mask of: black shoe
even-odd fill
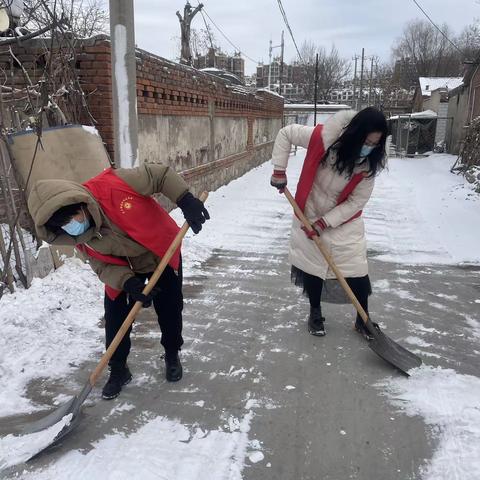
[[[170,382],[177,382],[182,378],[183,372],[182,366],[180,361],[179,356],[177,351],[171,353],[165,353],[166,376],[166,380]]]
[[[112,366],[110,372],[110,376],[102,391],[102,398],[108,400],[116,398],[120,393],[123,386],[129,383],[132,379],[132,375],[127,365],[123,365],[119,367],[117,366]]]
[[[325,336],[326,334],[324,325],[325,319],[321,314],[321,309],[317,307],[318,308],[311,307],[309,316],[308,321],[308,329],[309,333],[315,336]]]
[[[362,335],[367,341],[370,341],[374,339],[374,335],[369,331],[361,317],[357,316],[354,327],[356,331]],[[380,329],[377,323],[371,322],[372,326],[379,331],[380,331]]]

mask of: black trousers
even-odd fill
[[[351,277],[345,279],[363,308],[368,313],[368,298],[371,293],[371,284],[368,275],[361,277]],[[303,283],[306,294],[307,293],[311,307],[317,308],[321,306],[320,303],[323,285],[323,279],[307,273],[303,271]]]
[[[183,308],[182,277],[181,268],[178,274],[168,265],[156,285],[161,290],[153,299],[153,304],[158,318],[158,322],[162,333],[161,342],[167,352],[177,352],[183,344],[182,331],[182,312]],[[106,349],[109,346],[135,302],[130,301],[126,293],[124,291],[113,301],[106,294],[104,299],[105,315]],[[114,353],[109,363],[111,365],[122,365],[126,362],[131,346],[130,335],[131,327]],[[153,274],[137,274],[137,276],[147,279]]]

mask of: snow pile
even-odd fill
[[[43,279],[34,279],[31,288],[4,295],[0,301],[0,329],[2,333],[0,340],[0,376],[2,380],[2,387],[0,391],[0,416],[32,412],[40,408],[25,397],[25,389],[29,382],[40,377],[52,378],[65,376],[77,369],[79,364],[89,358],[93,350],[101,351],[103,332],[99,327],[98,322],[103,313],[103,288],[98,279],[89,266],[76,259],[69,259],[63,266]]]
[[[0,438],[0,471],[14,465],[25,462],[43,450],[51,444],[62,430],[70,424],[72,418],[72,414],[68,414],[61,419],[61,421],[44,430],[34,433],[26,435],[16,436],[10,434]]]
[[[479,450],[480,440],[480,379],[473,376],[457,374],[454,370],[423,366],[415,371],[411,377],[389,379],[377,385],[384,394],[388,396],[393,404],[400,408],[409,416],[421,415],[438,435],[439,444],[429,464],[422,469],[422,480],[478,480],[480,469],[480,454]]]
[[[480,197],[473,191],[473,187],[460,176],[450,173],[450,169],[456,159],[453,155],[436,154],[423,159],[399,158],[390,158],[388,170],[381,173],[377,179],[373,195],[364,212],[369,247],[377,258],[381,260],[411,264],[441,264],[480,263],[480,250],[477,245],[480,234]]]
[[[194,480],[198,479],[221,480],[241,480],[245,456],[250,455],[252,463],[261,461],[261,452],[255,451],[249,452],[251,446],[248,440],[251,419],[253,415],[251,411],[240,420],[238,430],[231,432],[219,431],[204,431],[200,428],[190,429],[178,422],[161,417],[157,417],[127,436],[121,433],[107,436],[94,444],[94,448],[87,453],[83,453],[77,450],[66,453],[56,463],[41,470],[23,473],[21,479],[50,480],[58,479],[81,480],[96,480],[105,479],[107,471],[110,479],[125,479],[140,478],[144,480]]]

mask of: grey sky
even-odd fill
[[[350,58],[364,47],[367,55],[375,54],[384,60],[388,59],[393,42],[401,33],[406,22],[418,18],[425,18],[412,0],[282,0],[283,5],[298,45],[307,39],[329,48],[333,42],[344,57]],[[207,12],[213,20],[241,50],[254,59],[267,61],[270,37],[277,46],[280,42],[281,30],[285,30],[286,47],[285,54],[286,61],[290,62],[295,57],[295,48],[283,22],[276,0],[203,0]],[[135,0],[136,43],[139,47],[169,59],[175,58],[180,30],[175,11],[183,11],[185,0]],[[446,22],[458,33],[475,18],[480,18],[480,0],[419,0],[419,2],[438,25]],[[225,51],[231,52],[234,50],[213,26],[217,40]],[[198,29],[204,27],[203,18],[198,13],[191,26]],[[255,71],[255,64],[246,58],[246,71],[249,75]],[[190,0],[192,6],[197,5],[197,0]]]

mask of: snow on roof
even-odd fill
[[[431,110],[424,110],[426,111],[412,113],[410,114],[396,115],[389,118],[389,120],[395,120],[401,118],[425,119],[430,119],[437,118],[437,113]]]
[[[419,77],[419,80],[422,93],[423,96],[431,96],[431,92],[440,88],[447,88],[447,90],[451,90],[460,86],[463,82],[463,77]]]

